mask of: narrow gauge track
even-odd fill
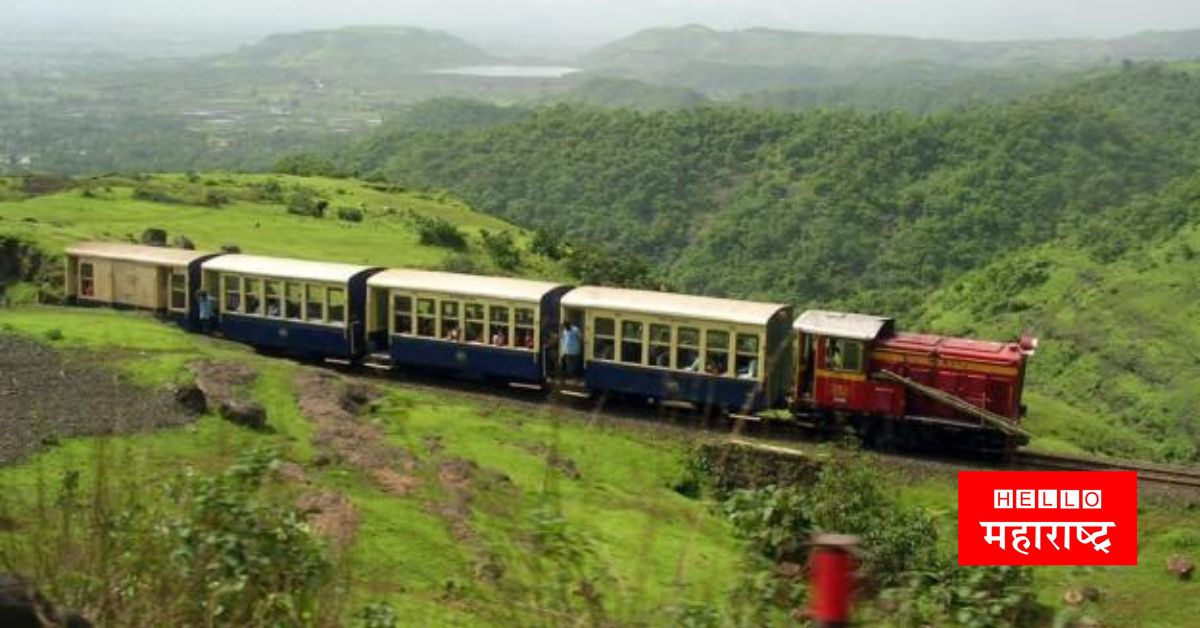
[[[679,434],[687,433],[723,436],[732,443],[748,446],[774,446],[769,441],[779,444],[790,442],[817,442],[828,439],[810,424],[797,420],[760,419],[750,421],[723,416],[704,416],[699,412],[666,406],[609,401],[603,398],[589,400],[566,398],[548,391],[508,387],[482,381],[450,380],[407,370],[399,371],[354,367],[338,362],[326,361],[319,365],[348,376],[389,383],[436,394],[449,392],[478,401],[504,404],[517,411],[537,411],[573,415],[582,420],[621,423]],[[990,456],[981,459],[977,451],[878,450],[866,447],[875,454],[887,457],[894,456],[916,461],[945,464],[966,464],[969,468],[1029,470],[1124,470],[1137,472],[1139,481],[1200,490],[1200,469],[1147,462],[1054,454],[1018,450],[1006,461]]]
[[[1149,482],[1200,489],[1200,469],[1137,461],[1098,458],[1082,456],[1070,456],[1024,451],[1020,451],[1013,455],[1012,463],[1015,467],[1054,470],[1117,470],[1137,472],[1139,480]]]

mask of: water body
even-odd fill
[[[581,71],[577,68],[562,66],[531,66],[509,65],[481,65],[479,66],[466,66],[433,70],[428,72],[435,74],[441,74],[498,78],[560,78]]]

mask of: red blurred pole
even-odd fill
[[[854,573],[858,567],[854,552],[859,540],[854,536],[830,534],[820,534],[813,537],[809,569],[811,581],[810,596],[810,616],[818,628],[841,628],[849,625],[854,584]]]

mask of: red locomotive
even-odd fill
[[[984,442],[973,444],[1009,447],[1026,443],[1028,436],[1019,426],[1024,410],[1021,400],[1026,361],[1036,347],[1036,339],[1023,338],[1015,344],[896,332],[893,319],[859,314],[809,310],[795,321],[798,352],[796,386],[793,395],[796,412],[843,418],[860,431],[879,440],[917,436],[921,425],[961,432],[965,438],[977,437]],[[904,430],[895,430],[897,420],[909,423]]]

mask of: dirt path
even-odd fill
[[[0,465],[16,462],[65,437],[125,433],[184,424],[194,420],[176,404],[171,389],[148,389],[131,383],[123,376],[102,366],[103,357],[81,352],[66,358],[53,348],[22,338],[0,334]]]

